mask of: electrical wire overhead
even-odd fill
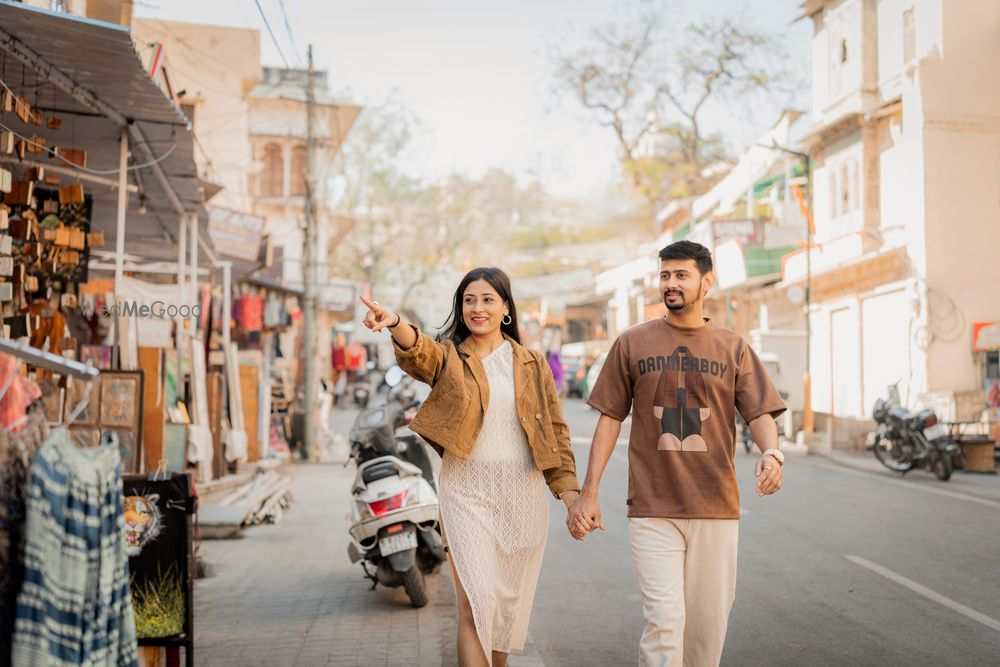
[[[296,64],[301,64],[301,59],[300,52],[293,34],[287,12],[285,6],[284,0],[277,0],[282,14],[285,28],[288,35]]]
[[[284,64],[286,69],[291,69],[291,65],[289,63],[282,50],[266,16],[259,0],[254,0],[256,6],[261,16],[267,31]]]

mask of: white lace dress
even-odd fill
[[[547,535],[548,521],[548,495],[542,473],[536,468],[516,411],[513,376],[513,351],[508,341],[483,360],[490,389],[490,398],[482,429],[469,460],[445,452],[440,477],[440,508],[452,560],[471,605],[478,635],[490,664],[492,651],[508,652],[523,649]]]

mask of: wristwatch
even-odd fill
[[[773,457],[779,465],[783,466],[785,459],[783,452],[776,448],[772,448],[767,450],[762,454],[762,458],[769,456]]]

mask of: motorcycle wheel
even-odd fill
[[[883,438],[877,438],[874,447],[874,452],[877,459],[888,468],[896,472],[904,473],[915,468],[915,463],[911,461],[903,461],[893,454],[893,445],[891,441]]]
[[[410,600],[412,608],[422,608],[428,604],[429,600],[423,573],[416,565],[400,576],[404,588]]]
[[[950,455],[939,453],[933,464],[933,471],[938,480],[944,481],[948,481],[952,474],[953,468]]]

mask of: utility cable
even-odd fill
[[[292,31],[285,5],[284,0],[277,0],[283,17],[284,23],[291,45],[293,53],[295,57],[296,63],[301,63],[301,56],[295,39]]]
[[[292,69],[280,46],[265,14],[259,0],[254,0],[257,8],[261,16],[268,33],[278,52],[287,70],[288,69]]]

